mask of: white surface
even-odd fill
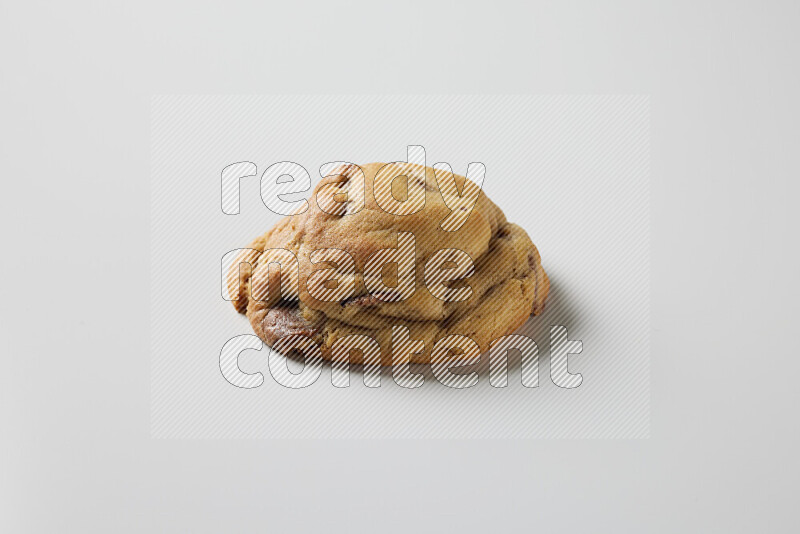
[[[499,438],[503,437],[644,438],[649,436],[650,233],[649,134],[648,98],[640,96],[470,97],[443,96],[322,96],[288,97],[156,97],[153,110],[152,249],[152,433],[159,438],[240,437]],[[220,296],[220,260],[228,251],[245,246],[284,217],[267,209],[259,194],[259,179],[270,164],[288,159],[306,167],[317,185],[320,167],[328,161],[395,161],[405,159],[409,142],[425,146],[428,166],[444,160],[463,175],[469,161],[481,161],[486,167],[485,192],[503,209],[509,220],[523,226],[539,249],[552,284],[544,314],[530,319],[520,332],[535,340],[540,350],[540,386],[534,389],[521,386],[518,355],[509,357],[509,387],[492,388],[485,364],[475,387],[458,391],[440,384],[430,372],[418,390],[396,386],[386,368],[380,390],[365,388],[356,369],[346,391],[331,385],[331,369],[326,364],[318,380],[301,390],[282,387],[268,368],[269,349],[242,352],[239,365],[248,373],[264,373],[265,383],[252,390],[236,388],[221,377],[219,357],[223,345],[234,336],[254,333],[248,321]],[[569,370],[584,375],[581,386],[573,389],[558,388],[550,378],[550,325],[566,326],[570,339],[582,341],[582,352],[569,357]],[[256,176],[240,179],[240,214],[227,216],[220,208],[220,173],[225,166],[243,160],[257,164]],[[287,197],[293,200],[309,197],[308,191]]]
[[[0,377],[1,457],[0,530],[7,532],[207,531],[508,530],[631,532],[796,532],[798,388],[791,382],[800,369],[792,342],[798,297],[796,235],[798,92],[798,3],[663,2],[659,5],[619,2],[562,2],[517,9],[499,4],[353,4],[209,5],[195,3],[118,6],[80,2],[48,6],[19,2],[2,6],[2,113],[4,292],[1,331],[6,367]],[[652,94],[652,438],[634,441],[159,441],[150,439],[148,304],[149,105],[153,93],[333,92],[540,93]]]

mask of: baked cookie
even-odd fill
[[[480,190],[473,209],[461,208],[463,215],[447,206],[457,206],[456,197],[477,186],[465,178],[448,174],[449,182],[441,170],[405,163],[374,163],[360,166],[345,165],[316,185],[306,210],[285,218],[249,245],[232,264],[227,284],[237,310],[247,315],[256,334],[270,346],[283,337],[295,334],[310,336],[320,347],[324,358],[331,359],[335,342],[353,333],[369,336],[379,342],[383,364],[392,364],[392,326],[406,326],[411,339],[424,341],[425,349],[408,357],[412,363],[428,363],[435,341],[454,333],[472,338],[484,353],[492,340],[517,330],[531,314],[541,313],[550,287],[536,247],[522,228],[506,221],[503,212]],[[409,251],[413,245],[413,256],[375,274],[369,265],[390,249]],[[439,283],[438,273],[448,271],[462,274]],[[361,351],[352,351],[351,362],[362,363]],[[441,271],[431,268],[431,263],[443,267]]]

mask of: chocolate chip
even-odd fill
[[[298,334],[302,335],[313,336],[317,334],[317,330],[306,320],[301,316],[299,308],[293,307],[279,306],[269,310],[263,320],[262,324],[264,331],[276,339],[284,338],[285,336]]]
[[[535,253],[531,252],[530,252],[527,257],[530,268],[535,270],[537,266]]]
[[[368,308],[379,305],[382,302],[387,301],[398,300],[399,295],[397,293],[388,291],[379,292],[374,295],[370,294],[351,297],[345,300],[340,302],[340,307],[356,306]]]
[[[377,305],[381,301],[374,296],[370,294],[366,295],[354,296],[340,302],[341,307],[345,307],[353,305],[363,307],[368,307]]]
[[[426,190],[431,190],[426,181],[427,180],[421,179],[423,178],[416,177],[415,180],[416,183],[421,186]]]

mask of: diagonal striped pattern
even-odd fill
[[[153,98],[152,117],[151,294],[152,436],[162,438],[388,438],[641,438],[649,436],[649,98],[624,95],[596,96],[336,96],[170,96]],[[302,390],[283,388],[267,373],[271,351],[245,348],[238,358],[242,373],[264,373],[264,384],[251,390],[233,387],[221,374],[220,350],[232,337],[252,330],[219,296],[220,258],[244,237],[258,235],[277,220],[261,203],[258,176],[240,178],[239,215],[228,217],[220,207],[220,171],[235,162],[254,161],[260,174],[274,162],[295,161],[312,170],[332,161],[390,161],[407,157],[406,145],[423,143],[431,161],[450,161],[456,173],[465,174],[467,162],[482,161],[487,173],[483,188],[511,219],[525,227],[540,250],[551,280],[551,293],[543,314],[532,319],[518,331],[536,341],[539,348],[539,388],[523,388],[519,351],[509,351],[506,388],[491,387],[487,358],[463,371],[477,370],[479,381],[473,388],[455,389],[441,385],[429,369],[408,366],[407,374],[420,373],[425,385],[411,390],[396,384],[385,368],[380,389],[371,390],[355,379],[346,390],[331,386],[332,364],[322,363],[320,378]],[[580,387],[562,390],[550,381],[550,325],[564,325],[570,340],[582,340],[583,352],[569,356],[569,371],[583,375]],[[391,127],[374,128],[378,117]]]
[[[340,339],[335,342],[332,349],[333,356],[332,371],[332,384],[336,387],[348,387],[351,370],[351,355],[353,351],[361,351],[363,360],[362,371],[364,385],[371,388],[381,387],[381,351],[378,342],[373,338],[365,335],[351,334]]]
[[[582,352],[582,342],[579,340],[569,340],[567,328],[562,325],[553,325],[551,328],[550,345],[551,349],[550,359],[551,363],[551,378],[556,385],[560,387],[569,389],[578,387],[583,381],[582,375],[578,373],[570,373],[568,368],[569,354],[578,354]]]
[[[257,175],[257,166],[251,162],[238,162],[227,166],[222,170],[221,177],[221,208],[224,213],[230,215],[235,215],[240,213],[240,182],[242,178],[253,176]]]
[[[455,334],[444,337],[437,341],[433,349],[431,357],[431,369],[438,382],[447,387],[458,389],[473,387],[478,383],[479,377],[476,371],[460,374],[454,373],[451,369],[475,364],[480,361],[481,353],[480,348],[474,340],[467,336]],[[454,352],[459,355],[455,358],[452,356]]]
[[[277,341],[270,352],[269,359],[269,370],[275,382],[286,388],[293,389],[301,389],[309,387],[320,378],[322,367],[322,355],[318,346],[310,337],[302,335],[290,335]],[[293,355],[298,351],[303,363],[302,370],[296,373],[290,370],[287,359],[284,355]]]
[[[346,162],[330,162],[320,166],[320,176],[324,179],[332,181],[321,187],[316,196],[316,200],[321,210],[332,215],[341,216],[354,214],[365,208],[365,176],[363,171],[357,164]],[[338,177],[344,179],[343,183],[333,180]]]
[[[424,343],[418,340],[415,340],[410,337],[408,328],[403,326],[393,326],[392,331],[392,373],[395,383],[402,387],[412,389],[421,387],[425,381],[424,376],[420,373],[413,372],[410,365],[410,355],[424,350]]]
[[[253,272],[251,279],[251,295],[253,299],[263,301],[276,301],[280,299],[293,301],[298,299],[299,289],[299,263],[296,256],[290,251],[283,249],[269,249],[262,252],[259,257],[257,266]],[[276,278],[280,280],[280,291],[277,295],[273,289]]]
[[[414,234],[410,232],[398,232],[397,248],[382,249],[371,256],[364,267],[364,282],[367,289],[374,297],[386,302],[395,302],[404,300],[410,297],[416,289],[416,255]],[[383,266],[388,263],[394,263],[397,267],[396,284],[392,287],[387,287],[384,281]]]
[[[219,360],[220,364],[220,369],[223,376],[229,383],[237,387],[248,389],[259,387],[264,383],[264,378],[262,373],[243,373],[239,367],[238,360],[241,353],[247,349],[258,350],[262,350],[264,345],[261,339],[254,335],[244,334],[235,337],[226,342],[221,351]]]
[[[518,351],[521,355],[521,382],[524,387],[538,387],[539,366],[538,347],[532,339],[524,335],[512,334],[497,339],[491,345],[489,353],[489,366],[490,384],[494,387],[508,387],[508,363],[510,351]]]
[[[311,180],[308,171],[300,164],[288,160],[270,165],[263,173],[260,183],[260,190],[261,198],[267,208],[274,213],[287,216],[303,212],[308,209],[308,201],[304,199],[293,201],[284,200],[283,195],[306,192],[311,189]]]
[[[423,209],[425,205],[426,193],[425,160],[426,162],[424,146],[411,146],[407,148],[408,162],[400,162],[390,163],[381,168],[375,176],[373,187],[373,195],[378,206],[386,212],[400,216],[413,214]],[[397,184],[400,177],[405,177],[405,190]],[[405,198],[398,198],[401,194]]]
[[[313,251],[310,255],[311,262],[316,265],[322,265],[323,268],[317,269],[311,272],[305,282],[307,290],[312,297],[320,301],[329,302],[339,302],[351,297],[354,293],[356,284],[356,274],[355,263],[351,255],[346,250],[332,249],[322,249]]]
[[[460,229],[469,217],[481,191],[486,172],[485,164],[477,162],[473,162],[468,165],[464,183],[461,192],[457,186],[452,168],[448,163],[437,163],[433,165],[435,179],[444,201],[453,212],[440,224],[443,230],[452,232]]]
[[[472,258],[464,251],[457,249],[440,249],[425,263],[425,285],[434,297],[449,302],[457,302],[469,299],[473,292],[471,287],[467,284],[451,288],[447,283],[471,277],[475,272],[475,267]]]

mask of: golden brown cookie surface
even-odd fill
[[[520,327],[531,313],[540,314],[550,287],[536,248],[522,228],[506,221],[503,212],[480,191],[473,210],[466,212],[457,230],[452,231],[455,210],[452,195],[459,194],[431,168],[414,165],[373,163],[366,165],[341,168],[338,175],[321,180],[308,200],[308,210],[285,218],[249,245],[250,251],[239,256],[252,266],[238,271],[239,261],[234,262],[228,284],[234,295],[238,283],[237,311],[246,313],[256,334],[271,346],[282,337],[293,334],[309,335],[319,343],[326,359],[336,341],[350,334],[370,335],[380,343],[384,363],[391,363],[391,334],[393,325],[407,327],[412,338],[425,341],[425,351],[411,356],[413,362],[428,362],[434,342],[444,336],[458,334],[471,337],[484,352],[491,341]],[[365,268],[381,251],[410,247],[413,241],[413,260],[382,271],[379,280],[364,276]],[[470,259],[474,267],[464,279],[447,283],[437,289],[434,264],[453,267],[453,253]],[[276,249],[287,251],[297,258],[298,271],[295,275],[281,264],[281,275],[265,266],[282,258]],[[281,283],[289,284],[296,279],[299,283],[298,300],[281,299],[278,289]],[[398,216],[384,209],[400,206],[416,203],[417,212]],[[457,175],[454,180],[462,194],[472,183]],[[400,174],[408,179],[385,179]],[[332,274],[337,275],[339,283],[329,281]],[[353,361],[360,357],[356,350]]]

